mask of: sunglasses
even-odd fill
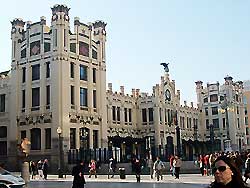
[[[214,167],[212,170],[213,175],[217,170],[220,172],[224,172],[225,170],[230,168],[231,167],[224,166],[220,166],[218,167]]]

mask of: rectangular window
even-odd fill
[[[206,123],[205,121],[206,125],[206,129],[209,130],[209,119],[206,119]]]
[[[208,98],[206,96],[204,99],[204,103],[207,103],[208,102]]]
[[[223,120],[223,124],[221,125],[223,125],[223,129],[226,129],[226,119],[225,118],[221,119]]]
[[[211,95],[210,96],[210,102],[214,102],[218,101],[218,95],[217,94],[213,94]]]
[[[87,97],[87,89],[85,88],[80,88],[80,106],[88,107],[86,106],[88,106]]]
[[[249,129],[250,128],[246,127],[246,135],[249,135]]]
[[[26,131],[24,130],[22,131],[21,132],[21,139],[23,139],[27,137],[26,135]]]
[[[41,79],[40,78],[40,64],[38,64],[30,66],[32,67],[32,81],[37,80]]]
[[[86,43],[80,41],[79,44],[79,55],[81,55],[89,57],[89,45]]]
[[[93,68],[93,83],[96,83],[96,68]]]
[[[50,105],[50,85],[47,85],[46,88],[46,105]]]
[[[46,128],[45,131],[45,149],[51,149],[51,128]]]
[[[93,148],[98,148],[98,130],[93,130]]]
[[[149,122],[150,122],[154,121],[153,116],[153,108],[149,108],[148,111],[149,109]]]
[[[114,106],[112,106],[112,120],[115,121],[116,121],[116,107]]]
[[[219,129],[219,119],[217,118],[212,120],[213,121],[213,125],[215,129]]]
[[[26,48],[24,48],[21,52],[21,58],[26,58]]]
[[[66,47],[66,41],[67,43],[66,39],[67,41],[66,35],[67,37],[67,32],[65,28],[64,31],[64,47]]]
[[[218,107],[212,107],[212,115],[217,115],[218,113]]]
[[[70,52],[76,53],[76,43],[70,43]]]
[[[142,110],[142,122],[145,123],[147,122],[147,112],[145,108],[143,109]]]
[[[22,83],[25,83],[26,79],[26,67],[22,67]]]
[[[36,42],[32,42],[30,45],[30,56],[37,55],[41,54],[40,53],[40,41],[34,41]]]
[[[205,111],[205,115],[208,116],[208,108],[206,106]]]
[[[25,90],[22,90],[22,107],[24,110],[25,106],[25,98],[26,94],[25,96]]]
[[[129,122],[132,122],[132,109],[129,109]]]
[[[96,94],[96,90],[93,90],[93,108],[97,108]]]
[[[50,43],[46,42],[44,42],[44,51],[45,53],[50,51],[51,49],[50,50],[51,46],[50,48]]]
[[[46,62],[46,78],[49,78],[50,76],[50,62]]]
[[[124,108],[124,121],[127,122],[128,122],[127,113],[127,108]]]
[[[40,88],[39,87],[37,88],[32,88],[32,107],[39,107],[40,105]],[[36,109],[36,110],[40,110],[38,109],[40,108]]]
[[[0,112],[5,112],[5,94],[1,94],[0,97]]]
[[[87,67],[83,65],[80,65],[80,80],[88,81],[87,80]]]
[[[76,149],[76,128],[70,128],[70,149]]]
[[[248,117],[245,117],[245,125],[248,125]]]
[[[74,63],[72,61],[70,64],[70,77],[73,78],[74,78]]]
[[[117,107],[117,121],[120,122],[120,107]]]
[[[162,117],[161,108],[159,108],[159,113],[160,123],[162,121]]]
[[[92,51],[92,57],[93,59],[97,59],[97,50],[96,52],[93,48]]]
[[[75,91],[74,92],[75,88],[74,90],[74,86],[71,85],[71,105],[75,105],[74,94],[75,96]]]
[[[239,130],[240,126],[240,120],[241,119],[237,118],[237,127]]]

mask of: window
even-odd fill
[[[205,115],[208,116],[208,108],[206,106],[205,111]]]
[[[30,130],[31,140],[31,150],[40,150],[41,148],[41,130],[38,128],[34,128]]]
[[[208,98],[206,98],[208,97],[204,98],[204,103],[207,103],[208,102]]]
[[[209,130],[209,119],[206,119],[206,123],[205,121],[206,125],[206,129]]]
[[[70,77],[73,78],[74,78],[74,63],[72,61],[70,64]]]
[[[113,121],[116,121],[116,107],[114,106],[112,106],[112,117]]]
[[[143,123],[147,122],[147,112],[145,108],[143,109],[142,110],[142,121]]]
[[[75,105],[74,94],[75,93],[74,90],[74,86],[71,85],[71,105]]]
[[[246,127],[246,135],[249,135],[249,129],[250,128]]]
[[[87,89],[85,88],[80,88],[80,106],[88,107],[86,106],[88,106],[87,99]]]
[[[76,53],[76,43],[70,43],[70,52]]]
[[[70,149],[76,149],[76,128],[70,128]]]
[[[40,105],[40,88],[39,87],[37,88],[32,88],[32,107],[39,107]],[[36,110],[40,110],[38,109],[40,108],[36,109]]]
[[[93,90],[93,108],[97,108],[96,94],[96,90]]]
[[[92,50],[92,57],[93,59],[97,59],[97,53],[93,48]]]
[[[212,115],[217,115],[218,113],[218,107],[212,107]]]
[[[21,49],[21,58],[26,58],[26,49],[25,47],[22,51]]]
[[[96,68],[93,68],[93,83],[96,83]]]
[[[239,107],[237,105],[236,109],[236,113],[239,114]]]
[[[51,49],[50,44],[51,43],[46,42],[44,44],[44,51],[45,53],[50,51],[50,47]]]
[[[162,111],[160,107],[159,109],[159,113],[160,123],[162,120],[162,112],[161,114]]]
[[[83,65],[80,65],[80,80],[88,81],[87,80],[87,67]]]
[[[124,121],[127,122],[128,122],[127,113],[127,108],[124,108]]]
[[[7,138],[7,127],[5,126],[0,126],[0,138]]]
[[[24,67],[22,67],[22,83],[25,83],[26,79],[26,68]]]
[[[32,42],[30,45],[30,56],[37,55],[41,54],[40,53],[40,41],[34,41],[36,42]]]
[[[240,126],[240,120],[241,119],[237,118],[237,127],[239,130]]]
[[[36,64],[38,65],[32,65],[32,81],[37,80],[41,79],[40,78],[40,64]]]
[[[238,94],[235,94],[235,98],[236,102],[239,102],[239,98]]]
[[[223,120],[223,129],[226,129],[226,119],[225,118],[221,119]]]
[[[45,131],[45,149],[51,149],[51,128],[46,128]]]
[[[213,94],[211,95],[210,96],[210,102],[214,102],[218,101],[218,95],[217,94]]]
[[[121,122],[120,121],[120,107],[117,107],[117,121]]]
[[[148,111],[149,109],[149,122],[150,122],[154,121],[153,116],[153,108],[149,108]]]
[[[46,88],[46,105],[50,105],[50,85],[47,85]]]
[[[219,129],[219,119],[217,118],[215,119],[213,119],[213,124],[215,129]]]
[[[132,109],[129,109],[129,122],[132,122]]]
[[[26,131],[24,130],[22,131],[21,132],[21,139],[23,139],[27,137],[26,135]]]
[[[0,112],[5,112],[5,94],[1,94],[0,97]]]
[[[6,156],[7,154],[7,141],[0,141],[0,156]]]
[[[79,44],[79,55],[81,55],[89,57],[89,45],[86,43],[80,41]]]
[[[95,148],[93,149],[98,148],[98,130],[93,130],[93,148]]]
[[[22,90],[22,107],[24,110],[25,106],[25,98],[26,94],[25,96],[25,90]]]
[[[50,62],[46,62],[46,78],[49,78],[50,76]]]
[[[245,117],[245,125],[248,125],[248,117]]]

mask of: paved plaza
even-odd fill
[[[89,179],[87,175],[85,176],[86,182],[86,188],[95,188],[99,186],[102,188],[110,187],[109,188],[115,187],[118,188],[125,188],[142,187],[147,188],[151,187],[158,188],[162,187],[177,188],[185,186],[185,188],[206,187],[214,180],[212,176],[202,176],[198,174],[184,174],[180,176],[180,179],[176,179],[170,175],[164,175],[163,180],[157,181],[155,179],[151,179],[149,175],[141,175],[141,183],[136,183],[135,175],[126,175],[126,179],[120,179],[120,175],[117,175],[113,178],[108,179],[106,175],[100,175],[96,178],[92,177]],[[47,180],[41,180],[37,179],[35,180],[31,180],[27,187],[30,188],[52,188],[57,187],[64,188],[68,188],[72,186],[73,177],[68,174],[66,178],[58,179],[57,175],[49,175]]]

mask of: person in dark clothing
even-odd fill
[[[219,156],[215,161],[213,166],[214,166],[212,170],[215,178],[215,181],[210,184],[209,188],[245,188],[247,187],[243,180],[240,172],[233,159],[229,157],[225,156]]]
[[[136,159],[134,164],[134,168],[136,177],[138,184],[140,181],[141,169],[142,167],[140,161],[137,159]]]
[[[83,161],[79,161],[79,164],[73,167],[72,172],[72,176],[74,176],[73,181],[73,183],[72,188],[84,188],[85,183],[86,184],[84,176],[84,165]]]
[[[46,180],[47,180],[48,170],[48,161],[49,160],[45,159],[42,167],[44,178]]]

